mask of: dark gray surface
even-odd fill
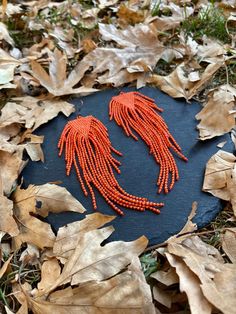
[[[115,231],[109,240],[132,240],[142,235],[147,235],[150,245],[164,241],[171,235],[179,231],[185,223],[193,201],[198,201],[197,216],[195,220],[201,228],[214,218],[221,208],[221,204],[219,200],[208,194],[201,191],[206,161],[218,150],[216,145],[221,142],[227,140],[224,149],[232,152],[233,148],[228,134],[206,142],[198,142],[195,115],[202,108],[196,101],[189,105],[184,101],[177,101],[154,88],[146,87],[139,91],[154,99],[159,106],[164,109],[162,115],[167,123],[171,132],[182,148],[183,152],[189,159],[188,164],[176,157],[177,164],[180,172],[180,180],[175,185],[173,190],[167,195],[158,195],[156,184],[159,168],[148,151],[147,147],[141,139],[137,142],[126,136],[121,128],[113,121],[109,121],[108,112],[108,105],[111,97],[118,94],[118,90],[109,90],[85,97],[72,100],[76,107],[76,112],[68,118],[61,115],[38,130],[37,134],[46,136],[43,148],[45,155],[45,163],[37,162],[29,162],[23,173],[25,184],[40,184],[61,180],[63,184],[85,207],[88,213],[93,213],[91,199],[84,196],[73,170],[69,178],[65,176],[65,166],[64,159],[58,157],[57,143],[61,133],[67,121],[75,118],[79,113],[84,116],[93,115],[99,119],[107,126],[113,146],[123,153],[123,157],[118,157],[121,162],[121,174],[117,175],[119,183],[130,193],[139,196],[147,197],[150,201],[162,202],[166,203],[159,215],[147,211],[143,213],[124,209],[125,216],[116,218],[113,222]],[[77,220],[82,219],[84,215],[72,213],[52,214],[47,219],[55,229],[68,223]],[[106,203],[100,195],[96,193],[98,208],[101,213],[114,215],[115,213]],[[123,91],[129,91],[134,89],[123,89]]]

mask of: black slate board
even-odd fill
[[[164,109],[163,116],[175,138],[182,148],[183,152],[189,159],[188,164],[176,157],[177,164],[180,172],[180,180],[175,185],[171,193],[158,195],[156,184],[159,168],[152,157],[148,152],[146,145],[141,140],[137,142],[126,136],[121,128],[113,121],[109,121],[108,112],[108,105],[112,96],[118,95],[118,91],[113,89],[104,91],[85,97],[72,100],[76,107],[76,112],[68,118],[61,115],[39,129],[36,133],[45,136],[43,147],[45,155],[45,163],[30,161],[23,173],[24,185],[33,184],[42,184],[59,180],[63,182],[62,186],[66,187],[85,207],[88,214],[93,212],[90,198],[86,198],[83,194],[74,172],[69,177],[65,177],[65,168],[64,159],[58,157],[57,143],[66,122],[76,117],[79,113],[84,116],[93,115],[99,119],[107,126],[113,146],[123,153],[123,157],[119,158],[122,163],[121,168],[121,174],[117,175],[119,183],[130,193],[146,197],[150,200],[165,203],[160,215],[147,211],[142,213],[125,209],[125,216],[116,218],[112,223],[116,230],[109,240],[133,240],[142,235],[147,236],[150,245],[162,242],[182,228],[186,221],[193,201],[198,201],[197,215],[195,219],[199,227],[206,225],[217,215],[221,208],[221,202],[216,198],[201,191],[206,162],[218,149],[217,144],[223,141],[228,141],[224,148],[232,153],[233,147],[228,134],[206,142],[197,141],[198,133],[196,129],[197,122],[194,117],[201,109],[201,105],[193,101],[191,105],[183,101],[178,101],[154,88],[146,87],[139,91],[154,99],[159,106]],[[47,219],[52,225],[55,230],[70,222],[82,219],[84,215],[73,213],[63,213],[61,214],[50,214]],[[96,194],[98,209],[102,213],[111,215],[115,214],[98,193]],[[135,89],[126,88],[122,91],[130,91]]]

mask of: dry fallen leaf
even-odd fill
[[[11,4],[13,3],[8,3],[8,1],[7,0],[3,0],[2,3],[2,5],[0,7],[0,12],[2,15],[3,18],[5,13],[8,17],[11,17],[12,15],[20,13],[22,10],[20,4],[15,4],[17,3]]]
[[[163,287],[154,286],[153,289],[153,298],[158,302],[168,308],[171,308],[171,305],[173,301],[173,293],[164,290]]]
[[[174,268],[171,267],[166,270],[167,271],[161,270],[159,270],[153,273],[152,273],[151,277],[155,279],[159,282],[160,282],[165,285],[168,286],[175,284],[179,282],[179,279],[174,269]]]
[[[150,289],[146,282],[140,267],[140,263],[137,258],[132,259],[132,263],[127,270],[107,280],[99,282],[94,281],[86,283],[75,288],[70,287],[51,293],[47,301],[36,298],[35,299],[28,297],[29,304],[35,314],[68,313],[75,314],[79,313],[83,314],[90,313],[113,314],[123,313],[124,314],[144,314],[142,313],[154,314],[155,310],[152,301]]]
[[[125,25],[132,24],[130,25],[141,23],[143,22],[145,17],[144,16],[143,10],[133,10],[124,4],[121,4],[119,7],[117,14],[117,15],[119,18],[119,23],[123,25]]]
[[[42,142],[43,144],[44,136],[38,136],[28,132],[29,133],[25,134],[21,140],[27,140],[26,144],[21,145],[26,149],[27,153],[32,161],[37,161],[42,160],[40,161],[44,162],[44,154],[41,146]]]
[[[220,310],[225,314],[234,314],[236,306],[236,265],[226,264],[224,269],[221,271],[219,271],[214,275],[214,279],[208,282],[204,282],[201,286],[204,295],[209,301],[213,305]]]
[[[28,96],[20,97],[14,98],[4,106],[2,110],[2,114],[0,118],[0,123],[1,127],[7,126],[15,123],[24,124],[26,128],[31,128],[34,130],[43,124],[47,122],[55,117],[61,112],[68,117],[75,110],[73,105],[65,101],[61,100],[41,100],[34,97]]]
[[[0,151],[0,167],[1,171],[2,189],[5,195],[10,195],[14,187],[16,181],[19,175],[23,169],[26,163],[26,162],[22,160],[23,148],[19,149],[14,153],[10,153],[6,151]]]
[[[97,46],[93,40],[89,38],[85,38],[82,42],[82,44],[83,50],[86,54],[91,52],[92,51],[96,48],[97,48]]]
[[[0,230],[12,236],[16,236],[19,232],[16,222],[13,217],[13,202],[4,196],[2,194],[0,197],[0,218],[1,216],[0,225]]]
[[[222,236],[222,247],[224,251],[227,255],[231,261],[231,262],[236,264],[236,228],[230,228],[226,229]]]
[[[13,256],[12,254],[7,260],[8,261],[5,261],[3,265],[0,269],[0,280],[2,277],[5,273],[6,272],[9,265]]]
[[[202,256],[206,258],[212,258],[218,263],[224,263],[224,260],[219,251],[214,247],[204,242],[197,236],[190,236],[188,237],[182,241],[182,245],[187,249],[191,250],[191,252],[195,253]],[[170,246],[172,244],[171,242]]]
[[[13,246],[15,250],[20,248],[23,243],[28,243],[33,244],[42,249],[46,247],[53,247],[55,239],[55,235],[52,230],[49,224],[40,220],[32,215],[37,213],[34,207],[32,209],[30,201],[28,205],[25,200],[25,206],[18,205],[16,200],[14,212],[20,233],[13,238]]]
[[[19,149],[21,148],[16,145],[20,142],[20,136],[19,134],[21,130],[21,128],[19,124],[12,124],[10,125],[5,127],[1,127],[0,125],[0,150],[10,153],[14,153]]]
[[[212,62],[210,61],[212,60],[216,60],[211,58],[213,58],[221,56],[227,53],[226,47],[221,44],[223,43],[218,42],[215,40],[211,39],[204,35],[202,39],[203,40],[203,44],[202,45],[198,45],[197,50],[197,56],[201,58],[200,61]]]
[[[191,6],[179,7],[176,3],[167,1],[160,1],[160,3],[153,1],[155,6],[156,5],[158,4],[160,12],[167,10],[169,13],[169,11],[172,13],[167,16],[164,13],[163,15],[152,18],[152,21],[155,25],[158,31],[164,31],[178,27],[181,21],[182,21],[188,17],[193,14],[194,10]]]
[[[27,243],[25,250],[23,250],[19,259],[25,265],[30,263],[30,265],[37,265],[39,264],[40,250],[35,245]]]
[[[25,242],[34,244],[40,248],[49,247],[53,247],[55,239],[55,236],[49,224],[38,219],[33,215],[39,215],[42,217],[46,217],[49,212],[58,213],[64,211],[70,211],[83,212],[84,210],[83,206],[64,188],[51,184],[43,184],[45,185],[37,186],[31,185],[25,190],[18,187],[13,196],[15,217],[19,227],[20,233],[13,239],[15,247],[18,248]]]
[[[183,228],[179,231],[176,235],[172,236],[166,240],[166,243],[179,243],[183,241],[190,233],[192,233],[197,230],[197,227],[196,223],[193,223],[192,220],[195,217],[197,208],[197,202],[193,202],[191,211],[187,219],[187,221]]]
[[[73,58],[75,53],[75,49],[72,47],[71,42],[73,41],[74,35],[74,30],[75,29],[71,28],[67,31],[67,30],[65,31],[62,27],[58,26],[57,26],[51,31],[49,32],[50,36],[57,39],[57,44],[66,54],[69,58]]]
[[[57,259],[56,258],[52,258],[43,262],[41,270],[41,280],[37,285],[39,290],[47,290],[50,286],[54,284],[54,283],[58,278],[59,277],[61,272],[61,268]]]
[[[92,280],[101,281],[116,275],[120,270],[125,268],[131,261],[134,256],[141,254],[147,244],[147,239],[143,237],[131,242],[123,242],[121,241],[111,242],[103,246],[100,245],[105,239],[109,237],[114,230],[111,226],[101,229],[91,230],[87,232],[78,232],[77,239],[77,244],[65,264],[60,276],[49,289],[44,292],[46,294],[52,291],[57,287],[69,282],[72,286],[80,283],[84,283]]]
[[[20,285],[19,283],[13,283],[12,288],[14,295],[17,300],[21,305],[20,309],[18,310],[16,314],[28,314],[28,308],[27,295],[32,289],[31,285],[29,283],[25,282],[25,283]]]
[[[62,227],[58,229],[56,240],[53,247],[53,252],[58,258],[62,264],[66,264],[65,263],[71,255],[75,249],[78,243],[78,234],[83,232],[87,232],[91,230],[94,230],[101,227],[105,224],[113,220],[116,216],[107,216],[100,213],[95,213],[86,216],[83,220],[74,222]]]
[[[100,10],[101,9],[102,9],[106,7],[108,7],[114,5],[119,1],[117,0],[98,0]]]
[[[173,72],[167,76],[153,75],[149,80],[150,83],[155,85],[163,91],[169,95],[175,98],[184,98],[189,101],[197,92],[202,89],[207,82],[211,79],[213,74],[221,67],[223,63],[216,63],[210,64],[206,67],[199,80],[195,82],[191,82],[187,76],[185,72],[186,71],[186,67],[185,63],[179,64]]]
[[[180,285],[180,291],[182,291],[186,293],[188,298],[189,305],[191,310],[191,314],[210,314],[212,311],[212,305],[205,299],[200,287],[200,281],[196,275],[188,268],[182,259],[171,254],[167,253],[166,254],[167,259],[171,266],[175,268],[177,273],[179,277]]]
[[[6,84],[12,81],[14,77],[14,71],[17,66],[17,64],[1,64],[0,67],[1,74],[0,81],[0,89]]]
[[[227,152],[220,150],[211,157],[206,166],[205,175],[203,185],[203,191],[208,192],[221,199],[226,200],[231,202],[233,207],[234,213],[236,216],[236,196],[235,192],[236,182],[236,157],[232,154]]]
[[[14,41],[11,36],[10,36],[7,28],[6,25],[1,22],[0,23],[0,41],[4,40],[3,39],[12,46],[14,46]]]
[[[127,314],[146,313],[154,314],[155,310],[152,301],[150,287],[146,282],[140,263],[138,256],[145,248],[147,244],[147,240],[144,236],[134,241],[125,243],[123,241],[111,242],[102,246],[100,245],[113,231],[112,227],[98,228],[115,218],[96,213],[88,216],[77,224],[73,223],[67,225],[68,234],[61,228],[65,233],[58,231],[57,241],[55,242],[54,253],[50,258],[48,254],[44,255],[45,260],[42,265],[41,280],[38,284],[38,289],[33,289],[26,285],[14,285],[14,293],[17,293],[16,297],[22,306],[22,314],[25,314],[28,307],[32,310],[34,314],[59,313],[89,313],[102,313],[106,314],[121,313]],[[59,291],[59,286],[72,280],[72,286],[64,287]],[[64,265],[57,260],[61,258],[61,253],[63,253],[67,260]],[[71,246],[66,244],[66,241],[74,244]],[[65,240],[62,236],[66,236]]]
[[[65,188],[54,184],[47,184],[41,185],[29,185],[27,189],[21,189],[18,187],[14,194],[14,200],[17,206],[25,207],[30,203],[30,207],[32,208],[38,204],[35,203],[40,202],[40,207],[36,207],[36,213],[43,217],[47,216],[49,212],[59,213],[65,211],[72,211],[82,213],[86,210],[85,209],[80,202],[73,197]]]
[[[140,24],[133,26],[128,26],[125,30],[120,30],[110,24],[99,24],[99,31],[105,41],[115,41],[121,48],[97,48],[87,55],[84,58],[75,69],[79,76],[79,80],[83,77],[85,72],[91,67],[93,67],[92,74],[97,74],[97,81],[102,84],[113,84],[116,86],[132,81],[137,80],[139,76],[143,77],[143,74],[150,72],[155,66],[157,61],[161,58],[164,48],[158,39],[155,29],[148,25]],[[144,86],[146,82],[144,79]]]
[[[96,91],[96,89],[88,88],[83,86],[73,89],[73,87],[81,80],[80,75],[75,69],[70,73],[68,77],[66,71],[67,64],[67,60],[66,55],[56,48],[54,52],[48,51],[49,56],[51,60],[49,64],[49,75],[46,71],[37,61],[31,61],[32,74],[41,84],[43,86],[52,94],[56,96],[61,96],[71,94],[76,94],[85,95]]]
[[[182,244],[168,244],[168,250],[171,254],[182,258],[184,262],[188,267],[199,279],[201,283],[200,287],[204,295],[208,301],[224,313],[233,313],[235,308],[236,292],[235,293],[236,275],[236,268],[235,264],[226,264],[217,249],[204,243],[196,236],[195,239],[191,238],[184,240]],[[197,242],[198,246],[195,245]]]
[[[236,89],[232,87],[229,89],[227,85],[222,85],[208,95],[208,100],[203,109],[196,115],[196,119],[201,121],[197,127],[199,130],[199,136],[201,140],[206,140],[218,136],[222,135],[230,131],[235,125],[235,118],[236,114],[235,110],[235,101]]]

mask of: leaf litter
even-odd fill
[[[218,227],[212,223],[212,227],[201,231],[192,220],[198,207],[195,202],[186,224],[178,234],[173,236],[138,259],[147,246],[147,239],[142,237],[131,242],[119,241],[101,245],[114,230],[110,223],[115,217],[97,213],[85,216],[83,220],[62,226],[55,235],[50,225],[43,220],[51,212],[74,211],[82,214],[85,210],[82,204],[63,188],[58,185],[49,183],[24,189],[17,185],[19,174],[28,162],[22,159],[25,151],[33,161],[44,161],[42,146],[44,138],[33,134],[34,130],[57,116],[61,112],[68,117],[75,109],[67,100],[70,95],[82,96],[113,86],[135,85],[139,88],[149,83],[175,98],[185,98],[189,103],[193,99],[201,100],[204,108],[196,115],[200,140],[207,140],[232,131],[232,140],[235,127],[235,88],[236,84],[235,67],[235,2],[218,1],[210,4],[206,1],[139,1],[42,1],[19,2],[4,1],[0,7],[0,71],[1,108],[0,125],[0,214],[0,312],[7,313],[95,313],[234,313],[236,296],[236,241],[235,156],[220,149],[207,163],[203,185],[204,191],[228,202],[232,208],[227,213],[227,219]],[[201,29],[207,16],[214,27]],[[212,245],[210,235],[215,235],[217,245]],[[145,262],[147,269],[143,272],[140,264]]]

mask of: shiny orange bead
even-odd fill
[[[163,189],[165,193],[168,193],[173,187],[175,183],[179,178],[179,174],[177,166],[171,151],[174,151],[179,157],[185,161],[188,159],[182,154],[180,146],[177,143],[174,138],[170,133],[167,125],[162,117],[157,112],[162,112],[163,110],[155,105],[154,100],[138,92],[134,92],[122,93],[121,91],[120,95],[113,97],[110,102],[109,109],[110,120],[114,119],[118,125],[122,127],[127,136],[132,136],[136,141],[139,138],[134,134],[137,133],[147,145],[156,162],[160,165],[160,170],[157,182],[159,194]],[[171,174],[171,180],[169,178]]]
[[[97,208],[95,195],[94,192],[94,187],[97,189],[105,200],[118,214],[123,215],[123,211],[116,206],[119,205],[131,209],[142,211],[149,210],[155,213],[160,213],[159,207],[163,207],[164,203],[156,203],[150,202],[145,198],[135,196],[124,191],[117,181],[114,175],[114,170],[118,173],[120,173],[119,167],[120,162],[113,157],[111,153],[114,153],[121,156],[122,154],[114,148],[113,148],[109,139],[108,133],[106,128],[99,120],[92,116],[82,117],[80,116],[76,119],[68,122],[65,127],[58,142],[59,154],[60,157],[65,150],[66,174],[69,175],[73,165],[74,167],[83,192],[87,196],[89,192],[92,200],[93,209]]]

